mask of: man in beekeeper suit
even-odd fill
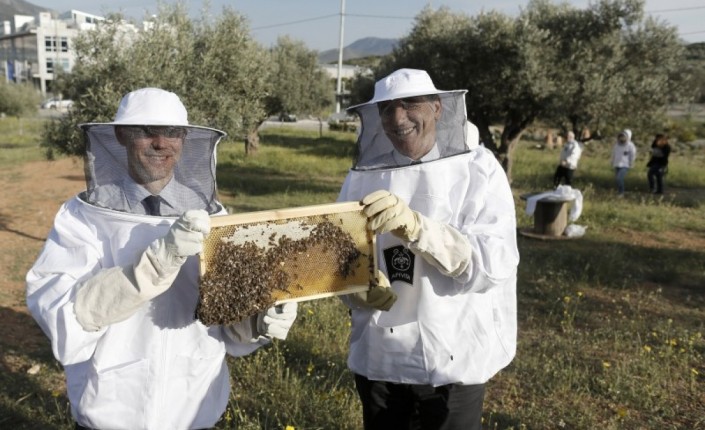
[[[224,353],[242,357],[274,338],[284,339],[297,313],[295,304],[269,310],[233,326],[205,326],[194,318],[198,297],[198,257],[210,228],[210,215],[226,213],[216,198],[215,175],[215,148],[225,133],[215,129],[189,125],[185,107],[176,94],[155,88],[144,88],[127,94],[120,103],[114,122],[82,124],[87,143],[85,166],[88,189],[61,206],[41,255],[27,275],[27,302],[29,310],[50,339],[54,355],[64,367],[72,413],[79,429],[188,429],[213,427],[224,411],[230,394],[229,375]]]
[[[361,116],[362,126],[358,140],[359,156],[345,180],[339,200],[362,200],[370,229],[377,233],[378,257],[381,273],[380,285],[369,293],[345,298],[352,310],[352,328],[348,366],[354,372],[366,429],[414,428],[433,429],[480,429],[485,382],[511,361],[516,350],[516,280],[519,257],[516,244],[514,200],[505,174],[491,152],[478,145],[477,128],[466,120],[464,91],[443,91],[436,89],[429,75],[423,70],[401,69],[378,81],[371,101],[349,108]],[[392,282],[385,295],[384,282]]]

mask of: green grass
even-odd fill
[[[46,120],[41,118],[30,118],[0,117],[0,167],[10,166],[25,162],[40,160],[43,158],[43,152],[39,147],[40,137]]]
[[[241,212],[299,206],[324,203],[335,201],[345,173],[351,166],[354,147],[350,139],[351,133],[327,133],[320,139],[317,133],[299,131],[289,128],[282,128],[277,130],[265,130],[261,135],[264,143],[255,157],[246,157],[243,144],[226,142],[220,145],[218,153],[219,164],[217,180],[222,202],[233,212]]]
[[[483,426],[488,429],[705,429],[705,234],[705,219],[702,215],[705,178],[703,154],[683,146],[673,152],[664,198],[648,195],[645,175],[646,151],[641,148],[638,166],[627,176],[627,198],[616,199],[607,143],[591,143],[581,161],[574,185],[585,194],[583,214],[577,223],[588,227],[586,236],[576,240],[544,241],[518,236],[521,259],[518,284],[519,340],[516,359],[488,383]],[[301,303],[299,316],[286,342],[277,342],[245,358],[229,359],[233,383],[230,405],[218,429],[360,429],[362,413],[346,361],[349,321],[347,311],[336,298]],[[263,132],[261,149],[255,157],[245,157],[242,142],[224,143],[219,150],[218,184],[223,202],[234,212],[334,202],[354,151],[352,134],[305,132],[285,128]],[[0,373],[0,426],[22,429],[48,428],[72,429],[60,369],[50,356],[48,342],[20,347],[0,338],[3,363],[8,370]],[[517,150],[512,183],[519,227],[529,227],[533,220],[525,214],[521,193],[549,190],[559,151],[534,149],[534,142],[522,142]],[[34,324],[26,315],[1,307],[3,320],[16,318],[29,325]],[[41,371],[35,375],[25,373],[30,363],[41,363]]]

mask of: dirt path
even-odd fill
[[[69,198],[85,188],[85,183],[81,160],[67,158],[54,161],[43,161],[26,163],[3,170],[0,174],[0,251],[0,316],[3,321],[0,325],[0,338],[4,344],[19,346],[36,345],[41,333],[35,324],[28,324],[29,320],[24,298],[24,277],[40,250],[50,229],[55,215],[60,205]]]

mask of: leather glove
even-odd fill
[[[420,228],[418,218],[419,214],[410,209],[406,203],[395,195],[385,190],[378,190],[364,197],[361,204],[365,205],[362,212],[369,218],[367,228],[378,234],[389,232],[398,237],[409,242],[417,241]]]
[[[270,338],[276,338],[281,340],[285,340],[291,327],[293,324],[297,315],[297,310],[298,304],[295,302],[284,303],[284,304],[271,307],[264,312],[260,313],[257,318],[257,330],[260,335]]]
[[[134,265],[122,267],[114,267],[102,270],[79,285],[75,300],[74,311],[78,321],[86,331],[96,331],[110,324],[122,321],[128,318],[144,303],[165,292],[173,283],[187,257],[198,253],[202,250],[203,240],[210,231],[210,217],[205,210],[191,210],[184,213],[171,227],[168,233],[151,244]]]
[[[390,309],[397,299],[397,295],[391,288],[390,282],[384,274],[384,273],[378,271],[377,276],[375,280],[375,284],[371,285],[370,289],[366,291],[355,293],[351,295],[351,301],[356,305],[362,307],[372,308],[383,311],[387,311]]]

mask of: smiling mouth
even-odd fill
[[[410,134],[414,131],[415,127],[411,127],[407,128],[400,128],[393,131],[394,136],[402,137],[406,136]]]

